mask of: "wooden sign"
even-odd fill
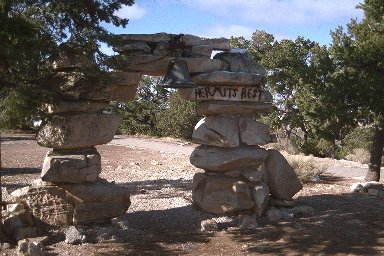
[[[195,88],[189,89],[182,89],[181,92],[183,98],[189,100],[205,101],[207,100],[230,101],[238,101],[261,102],[271,102],[272,98],[269,92],[259,87],[230,86],[213,86],[209,87],[204,86],[200,86]]]

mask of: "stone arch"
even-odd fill
[[[257,122],[248,115],[269,112],[272,107],[272,96],[264,87],[266,80],[264,68],[255,62],[245,50],[231,48],[228,39],[208,39],[190,35],[183,35],[185,47],[181,55],[188,65],[195,87],[190,89],[180,89],[183,99],[199,101],[198,114],[205,116],[197,125],[192,138],[200,144],[191,155],[191,164],[206,171],[195,175],[193,182],[193,200],[205,211],[213,213],[235,212],[245,210],[252,210],[260,217],[268,205],[270,194],[277,199],[291,200],[293,195],[301,189],[301,184],[283,156],[277,151],[264,149],[259,147],[273,140],[266,126]],[[121,65],[118,72],[114,72],[112,82],[99,78],[89,81],[83,81],[81,75],[71,69],[83,65],[87,62],[78,57],[72,58],[64,56],[53,62],[58,72],[56,78],[65,77],[65,86],[58,86],[57,90],[66,97],[55,106],[46,106],[51,118],[38,130],[37,139],[39,145],[52,148],[45,158],[41,177],[42,181],[23,192],[23,197],[37,218],[54,225],[84,224],[103,221],[124,214],[130,205],[129,190],[114,184],[97,180],[101,170],[101,158],[94,146],[111,142],[122,117],[105,111],[110,101],[132,100],[135,94],[141,74],[163,76],[171,58],[169,44],[175,35],[163,33],[147,35],[120,35],[120,44],[114,48],[119,53],[116,57]],[[212,59],[211,55],[213,50],[223,51]]]

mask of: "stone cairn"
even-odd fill
[[[164,76],[169,62],[173,57],[172,39],[177,35],[161,33],[148,35],[119,35],[120,42],[115,48],[120,71],[112,73],[112,79],[105,79],[99,75],[85,80],[83,71],[95,65],[93,60],[64,49],[50,61],[57,72],[47,82],[60,99],[57,104],[45,106],[49,115],[47,120],[38,131],[37,140],[39,145],[51,148],[44,161],[40,180],[34,181],[32,185],[12,192],[12,196],[16,197],[15,204],[8,206],[9,210],[2,223],[7,235],[13,235],[18,240],[32,236],[35,219],[51,225],[67,225],[97,223],[108,221],[112,218],[126,213],[130,203],[130,196],[127,188],[121,187],[100,178],[101,166],[101,157],[94,146],[111,142],[122,118],[106,111],[110,101],[126,101],[134,98],[141,75],[151,75]],[[228,38],[208,39],[190,35],[183,35],[184,47],[179,57],[186,61],[196,88],[180,89],[181,96],[185,99],[199,102],[197,112],[204,117],[196,126],[193,135],[194,142],[202,144],[195,149],[190,158],[192,164],[206,172],[195,174],[193,181],[193,201],[206,212],[218,214],[222,213],[251,212],[260,217],[270,204],[290,205],[294,194],[301,189],[302,185],[293,170],[283,156],[275,150],[259,147],[273,141],[267,126],[254,120],[255,114],[270,112],[272,108],[272,96],[264,87],[266,81],[264,68],[255,62],[245,50],[231,48]],[[214,50],[221,52],[210,58]],[[28,212],[34,216],[33,220]]]
[[[291,166],[278,151],[272,149],[268,150],[259,147],[275,140],[270,134],[267,126],[254,120],[255,114],[266,113],[272,110],[272,95],[263,87],[266,83],[265,69],[254,61],[248,52],[242,49],[231,49],[229,40],[224,38],[214,39],[206,39],[190,35],[183,35],[184,48],[179,57],[185,60],[196,88],[186,89],[180,89],[181,96],[186,100],[199,101],[197,113],[205,117],[196,125],[193,135],[193,141],[202,145],[195,149],[190,158],[191,164],[206,171],[195,174],[193,181],[193,201],[205,211],[217,214],[231,212],[252,211],[258,216],[262,215],[271,203],[276,205],[293,206],[292,197],[303,187]],[[115,49],[119,52],[124,64],[121,69],[128,72],[134,71],[151,75],[164,75],[170,60],[174,58],[170,42],[175,35],[161,33],[150,35],[120,35],[121,45]],[[212,50],[221,51],[211,58]]]

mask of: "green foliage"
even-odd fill
[[[41,107],[46,97],[37,90],[31,87],[19,87],[14,90],[9,90],[3,89],[2,93],[0,100],[0,121],[1,119],[0,127],[4,129],[13,129],[28,130],[33,128],[33,122],[41,119],[44,114],[41,109]]]
[[[371,149],[374,130],[372,128],[366,127],[357,127],[348,134],[346,135],[342,141],[342,143],[341,156],[344,157],[348,155],[348,154],[352,154],[354,150],[359,148],[368,151]]]
[[[171,94],[168,103],[168,108],[161,112],[157,116],[157,126],[162,136],[169,136],[187,139],[191,139],[194,127],[199,120],[199,117],[196,112],[196,103],[187,101],[182,99],[178,91]]]

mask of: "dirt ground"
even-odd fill
[[[316,210],[311,216],[299,218],[275,224],[267,224],[255,230],[243,231],[236,229],[225,229],[211,233],[198,231],[200,220],[214,216],[205,214],[193,207],[191,197],[192,178],[195,173],[200,171],[189,164],[189,156],[192,145],[185,145],[176,141],[161,141],[181,150],[161,150],[161,144],[157,144],[153,141],[144,139],[149,145],[153,145],[153,149],[129,145],[124,145],[117,142],[96,147],[102,156],[103,177],[120,185],[130,188],[132,204],[126,215],[130,226],[129,230],[120,232],[118,236],[106,239],[102,242],[77,245],[66,245],[60,233],[51,233],[45,248],[46,255],[230,255],[384,255],[384,200],[364,194],[349,193],[349,185],[360,180],[353,177],[344,177],[333,175],[324,175],[319,182],[306,184],[302,190],[295,197],[298,205],[312,206]],[[48,149],[38,146],[32,136],[18,135],[10,136],[2,134],[1,147],[1,186],[11,191],[30,184],[32,180],[39,178],[44,157]],[[2,250],[1,255],[15,255],[14,249]],[[107,224],[103,226],[87,226],[90,230],[111,227]]]

